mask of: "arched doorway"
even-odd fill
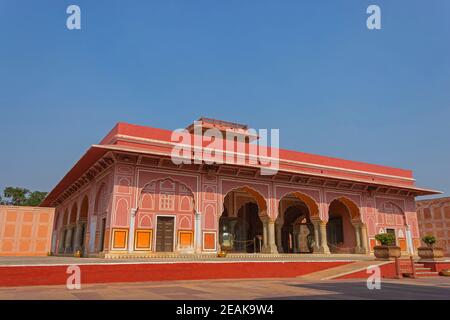
[[[362,222],[360,212],[358,207],[354,202],[344,197],[333,199],[329,206],[328,215],[328,220],[326,228],[328,244],[331,253],[367,253],[367,234],[365,230],[365,226]]]
[[[74,249],[75,251],[80,250],[83,254],[85,251],[85,242],[86,232],[87,222],[89,207],[89,201],[87,196],[84,196],[84,197],[81,204],[79,217],[78,217],[77,221],[75,245]]]
[[[278,251],[285,253],[311,253],[320,251],[320,241],[319,234],[314,231],[320,229],[312,222],[319,222],[319,217],[318,206],[312,198],[301,193],[293,192],[282,197],[279,202],[279,214],[276,221],[276,234]]]
[[[313,252],[313,236],[314,228],[309,218],[308,212],[307,212],[305,207],[296,205],[298,206],[292,206],[286,209],[284,215],[284,221],[281,228],[281,236],[282,252],[287,253],[309,253]]]
[[[106,228],[106,220],[109,198],[106,187],[106,183],[102,183],[98,188],[96,194],[93,214],[90,220],[89,232],[90,234],[89,239],[89,252],[96,253],[102,252],[104,248],[104,239]]]
[[[68,217],[69,213],[67,208],[61,215],[60,217],[59,228],[58,250],[57,248],[59,254],[63,254],[65,250],[65,246],[67,231]]]
[[[78,207],[76,201],[72,206],[71,210],[70,211],[69,219],[66,232],[65,243],[65,248],[64,253],[72,253],[74,252],[75,240],[75,230],[76,222],[78,211]]]
[[[231,252],[255,253],[264,251],[264,236],[265,232],[262,218],[265,218],[266,212],[265,210],[266,206],[265,201],[261,203],[261,198],[255,197],[254,192],[249,192],[248,187],[243,187],[231,191],[224,197],[224,209],[219,220],[219,243],[222,249]]]

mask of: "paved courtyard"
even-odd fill
[[[369,290],[363,280],[335,280],[310,282],[298,278],[282,279],[264,279],[189,281],[175,281],[131,283],[91,284],[82,285],[80,290],[69,290],[64,286],[45,286],[0,288],[0,299],[4,300],[35,299],[88,299],[139,299],[182,300],[221,299],[225,300],[244,299],[441,299],[450,300],[450,278],[440,277],[429,278],[392,280],[382,280],[381,290]]]

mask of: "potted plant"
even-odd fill
[[[433,235],[427,235],[422,238],[422,241],[427,245],[424,247],[419,247],[418,250],[418,254],[421,259],[438,259],[443,257],[444,255],[443,249],[438,247],[435,247],[437,240]]]
[[[395,245],[395,235],[390,233],[382,233],[376,235],[375,238],[381,245],[375,246],[374,249],[374,254],[377,259],[388,260],[395,258],[401,257],[401,248]]]

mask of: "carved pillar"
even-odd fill
[[[320,243],[319,228],[320,221],[313,221],[314,233],[314,238],[313,253],[320,253]]]
[[[132,208],[131,210],[130,219],[130,224],[128,242],[128,252],[133,253],[134,251],[134,245],[135,227],[135,218],[137,210],[136,208]]]
[[[275,221],[270,219],[266,219],[263,223],[265,231],[265,235],[267,239],[267,240],[263,241],[265,242],[264,252],[267,253],[276,254],[278,253],[277,248],[275,242]]]
[[[90,221],[89,230],[89,234],[88,251],[89,253],[93,253],[96,251],[96,247],[97,227],[97,216],[93,216]]]
[[[276,243],[278,252],[282,252],[283,251],[282,244],[282,229],[283,223],[280,221],[279,220],[277,224],[276,222]]]
[[[65,232],[65,228],[61,228],[63,229],[60,232],[58,242],[58,252],[59,254],[64,253],[65,247],[65,239],[66,235]]]
[[[360,224],[358,223],[354,223],[356,224],[353,224],[355,231],[355,241],[356,239],[355,253],[361,253],[361,243],[360,228]]]
[[[73,250],[74,254],[77,250],[81,250],[80,241],[81,231],[81,227],[82,227],[80,223],[77,223],[74,229],[74,243]]]
[[[414,255],[414,248],[410,226],[408,225],[406,225],[406,236],[408,248],[409,253],[412,255]]]
[[[268,250],[268,230],[267,221],[264,220],[263,223],[263,245],[262,250],[263,252],[267,252]]]
[[[71,253],[72,249],[71,244],[72,246],[72,232],[73,234],[72,228],[68,228],[66,234],[64,249],[64,253]]]
[[[362,224],[361,227],[361,241],[362,253],[367,254],[369,253],[368,238],[367,232],[367,228],[366,225]]]
[[[319,231],[320,229],[320,249],[321,253],[328,254],[330,254],[330,251],[327,242],[327,241],[326,222],[322,221],[320,221],[319,226],[320,226]]]
[[[201,237],[202,233],[201,224],[201,213],[199,212],[195,212],[195,230],[194,234],[195,238],[195,242],[194,249],[196,253],[201,253],[202,249],[202,241]]]

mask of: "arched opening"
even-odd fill
[[[355,203],[343,196],[332,201],[329,206],[328,216],[328,220],[326,228],[328,246],[331,253],[361,253],[365,252],[365,245],[366,241],[363,237],[361,230],[362,225],[359,209]]]
[[[108,198],[105,183],[102,183],[97,190],[94,205],[94,211],[91,220],[90,232],[89,251],[96,253],[103,251],[104,247],[104,238],[106,226],[106,218],[109,196]]]
[[[85,242],[87,223],[89,207],[89,201],[87,196],[85,196],[82,201],[80,209],[80,212],[77,223],[77,237],[76,241],[75,250],[80,250],[81,252],[85,252]]]
[[[314,231],[314,226],[311,219],[318,219],[319,215],[318,205],[311,197],[299,192],[293,192],[282,197],[279,202],[279,214],[276,221],[276,234],[278,251],[285,253],[312,253],[317,246],[319,241],[315,242]]]
[[[248,187],[243,187],[231,191],[224,197],[224,209],[219,220],[219,242],[222,249],[231,252],[235,252],[254,253],[263,251],[264,237],[264,228],[261,216],[266,216],[267,205],[263,197],[259,193]]]
[[[60,223],[58,227],[60,232],[59,231],[58,249],[58,253],[60,254],[64,253],[67,233],[68,216],[69,214],[68,209],[66,209],[62,214]]]
[[[72,206],[70,213],[68,226],[67,230],[67,234],[66,238],[67,238],[65,250],[65,253],[73,253],[76,245],[76,238],[75,234],[76,230],[76,222],[78,211],[78,207],[76,202]]]

